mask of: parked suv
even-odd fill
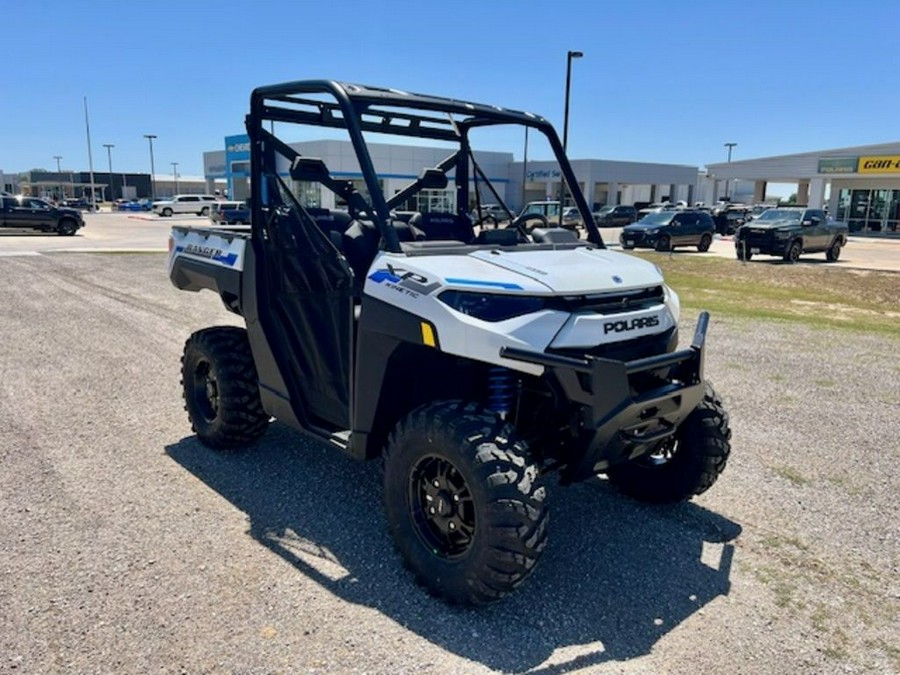
[[[786,262],[795,263],[803,253],[825,252],[828,262],[837,262],[843,246],[847,243],[848,228],[847,224],[829,220],[823,210],[800,207],[781,207],[769,209],[738,229],[735,238],[736,257],[741,260],[750,260],[754,254],[781,256]]]
[[[226,201],[217,201],[212,204],[210,208],[209,217],[212,222],[216,224],[248,224],[250,221],[250,213],[249,209],[244,202]]]
[[[212,203],[217,202],[216,197],[209,195],[176,195],[170,200],[154,201],[152,208],[153,212],[161,216],[167,217],[176,214],[190,213],[208,217]]]
[[[618,205],[609,205],[601,207],[598,211],[592,213],[596,224],[601,227],[609,227],[624,226],[632,223],[637,220],[637,211],[634,206]]]
[[[625,249],[642,248],[654,248],[658,251],[672,251],[677,246],[696,246],[699,251],[704,252],[708,250],[712,242],[715,229],[712,219],[708,213],[696,210],[681,210],[677,211],[662,211],[648,214],[638,222],[626,226],[620,236],[620,242]]]
[[[0,228],[7,228],[30,229],[48,232],[55,232],[60,235],[70,236],[75,234],[85,224],[81,212],[71,208],[59,208],[42,199],[28,196],[5,196],[0,198]]]

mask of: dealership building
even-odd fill
[[[762,202],[766,196],[767,185],[771,183],[792,183],[797,185],[797,203],[816,208],[827,207],[829,213],[837,220],[848,222],[851,232],[896,232],[900,223],[900,143],[885,143],[713,164],[708,164],[704,190],[715,198],[727,193],[728,187],[738,180],[740,185],[752,186],[752,193],[736,195],[743,201]]]
[[[572,160],[573,169],[588,202],[594,206],[642,201],[683,200],[690,203],[697,198],[698,168],[693,166],[597,160]],[[560,171],[555,161],[515,161],[512,153],[475,151],[475,159],[503,200],[516,213],[529,201],[558,199],[560,187]],[[373,143],[368,146],[386,196],[396,194],[418,176],[423,167],[435,167],[451,152],[445,148]],[[204,175],[209,191],[219,185],[227,186],[229,197],[240,200],[249,196],[249,138],[245,135],[225,137],[225,150],[204,152]],[[362,177],[351,142],[339,140],[321,140],[294,143],[290,145],[303,156],[321,158],[335,177],[356,182],[364,192]],[[454,190],[423,190],[407,208],[420,211],[449,211],[455,202]],[[291,187],[305,204],[331,208],[344,207],[332,193],[316,184],[302,184]],[[482,204],[496,201],[490,193],[481,190]],[[288,180],[288,166],[283,166],[279,172]]]
[[[713,203],[723,197],[747,203],[765,203],[768,184],[796,184],[797,203],[826,209],[838,220],[846,221],[854,232],[895,232],[900,224],[900,143],[888,143],[710,164],[703,173],[695,166],[588,159],[570,160],[581,189],[592,206],[641,202],[676,201]],[[512,152],[475,152],[477,162],[508,206],[517,213],[528,201],[559,199],[560,173],[556,161],[515,161]],[[436,166],[450,153],[446,148],[371,143],[370,150],[386,196],[395,194],[417,177],[423,167]],[[225,149],[204,153],[204,177],[209,193],[215,188],[226,189],[234,200],[249,196],[249,138],[244,134],[224,138]],[[360,191],[366,188],[350,141],[322,140],[291,144],[302,156],[322,158],[335,177],[357,182]],[[422,211],[450,211],[455,200],[453,190],[425,190],[407,208]],[[331,192],[316,184],[294,185],[293,189],[306,204],[332,208],[344,207]],[[495,201],[492,195],[481,192],[482,204]],[[287,165],[280,172],[289,180]]]

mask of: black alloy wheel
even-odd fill
[[[668,252],[672,250],[670,237],[667,235],[663,235],[659,237],[656,243],[656,251],[661,252]]]
[[[707,252],[711,246],[712,240],[712,235],[708,234],[702,235],[697,247],[699,252]]]
[[[802,245],[799,240],[795,240],[790,245],[784,255],[784,260],[789,263],[793,264],[798,261],[802,251]]]
[[[426,455],[413,468],[409,482],[409,502],[417,533],[422,539],[426,546],[443,557],[456,558],[466,553],[471,546],[475,535],[476,521],[475,507],[470,490],[463,476],[450,460],[434,455]]]

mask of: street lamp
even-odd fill
[[[173,169],[174,184],[175,194],[179,194],[178,185],[178,178],[177,167],[180,162],[171,162]]]
[[[732,148],[738,144],[735,142],[727,142],[723,144],[727,149],[727,163],[731,164]],[[729,197],[729,180],[731,179],[726,179],[725,192],[725,200],[728,201]]]
[[[108,157],[108,162],[109,178],[110,188],[109,201],[112,202],[114,201],[114,197],[113,176],[111,158],[111,149],[116,146],[113,144],[102,144],[107,149]]]
[[[60,195],[58,195],[58,198],[62,196],[63,190],[60,174],[61,174],[61,169],[60,160],[64,157],[60,156],[53,156],[57,163],[58,183],[58,188]]]
[[[152,134],[146,134],[143,136],[149,140],[149,144],[151,167],[151,202],[155,201],[156,196],[155,191],[155,170],[153,150],[153,139],[157,138],[157,136]]]
[[[569,50],[567,54],[566,86],[565,93],[564,124],[563,131],[563,146],[564,154],[567,154],[568,124],[572,60],[584,57],[582,52]],[[560,212],[559,214],[560,224],[562,224],[562,211],[564,206],[565,182],[561,172],[560,179]]]

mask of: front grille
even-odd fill
[[[742,229],[739,240],[742,242],[746,242],[747,245],[752,247],[769,246],[774,240],[774,233],[770,230],[764,230]]]
[[[623,361],[629,361],[674,351],[677,346],[677,328],[673,327],[661,333],[627,340],[620,342],[600,345],[590,348],[548,348],[546,352],[576,358],[582,358],[586,356]]]
[[[662,285],[648,288],[580,296],[568,296],[552,299],[549,303],[556,306],[552,308],[568,312],[583,312],[588,311],[606,315],[628,312],[653,307],[664,303],[664,291]]]

